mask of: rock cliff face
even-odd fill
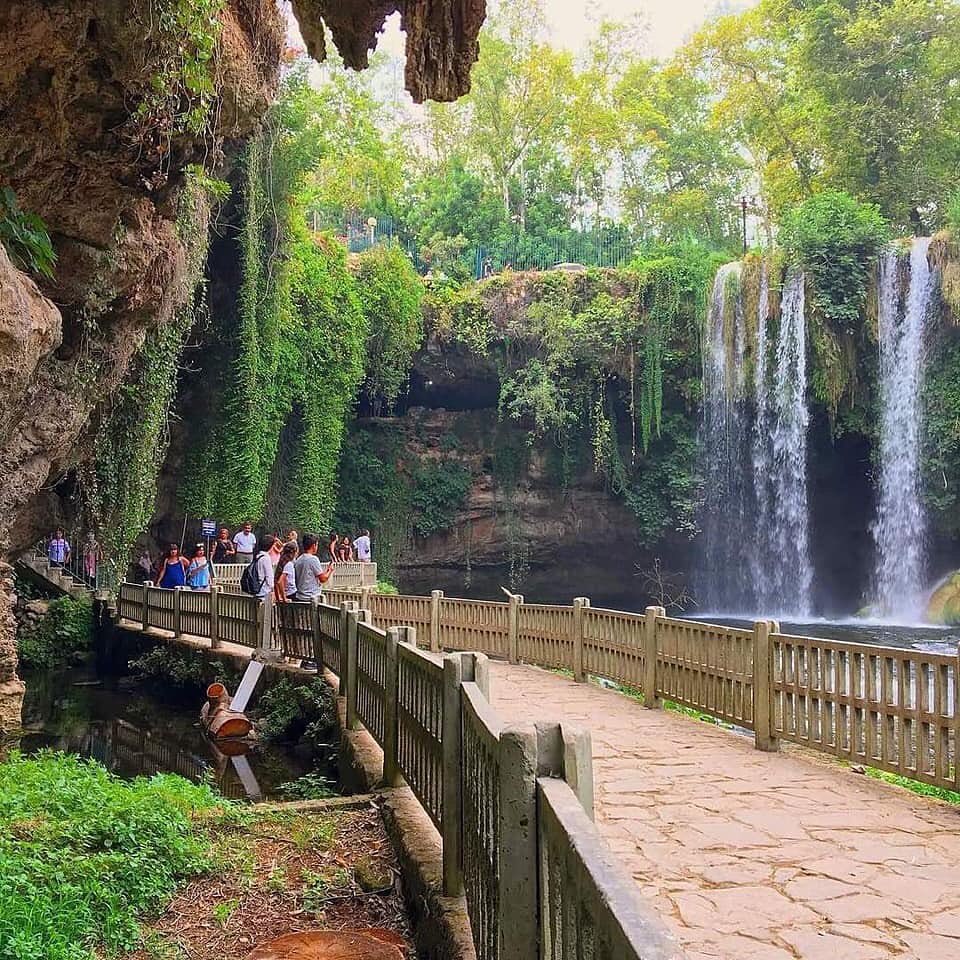
[[[179,56],[150,33],[156,9],[150,2],[36,1],[7,5],[0,13],[0,179],[15,191],[21,207],[44,219],[58,256],[55,279],[39,288],[0,253],[0,454],[6,473],[0,489],[0,554],[8,556],[23,548],[70,508],[57,493],[72,486],[72,471],[90,455],[89,431],[102,404],[109,403],[149,330],[168,321],[191,293],[186,274],[188,255],[175,224],[185,165],[202,161],[209,145],[245,136],[265,109],[276,85],[283,37],[282,23],[272,0],[235,0],[225,6],[215,76],[216,95],[204,136],[166,129],[136,113],[167,58]],[[18,713],[8,590],[0,590],[0,730]]]
[[[347,65],[358,70],[367,67],[369,51],[375,47],[377,35],[389,15],[400,11],[402,26],[406,34],[406,86],[417,103],[429,99],[452,101],[469,90],[471,68],[479,53],[477,38],[486,14],[486,0],[323,0],[293,0],[292,6],[311,55],[320,60],[325,57],[324,23],[330,30],[337,47]]]

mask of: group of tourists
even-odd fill
[[[103,560],[102,549],[96,539],[94,533],[90,532],[80,546],[81,566],[84,577],[91,583],[96,580],[98,567]],[[62,528],[57,528],[53,536],[47,540],[47,558],[51,567],[64,568],[69,566],[73,557],[73,550],[69,541],[65,536]]]
[[[152,578],[158,586],[166,588],[184,587],[194,590],[209,590],[214,578],[214,564],[242,564],[241,589],[262,598],[273,591],[278,602],[286,602],[293,599],[308,601],[320,593],[321,585],[330,579],[334,564],[344,562],[371,562],[371,544],[369,531],[364,528],[352,542],[349,536],[330,533],[323,557],[319,556],[321,539],[312,533],[304,535],[301,541],[297,530],[290,530],[284,539],[270,533],[258,539],[250,522],[246,522],[231,538],[228,527],[221,527],[216,539],[212,541],[208,558],[206,544],[198,541],[185,557],[175,543],[169,544],[154,571],[146,553],[140,563],[145,579]],[[325,570],[322,564],[324,560],[329,564]]]

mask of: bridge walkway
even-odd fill
[[[597,822],[607,842],[625,863],[644,894],[672,924],[691,960],[884,960],[895,957],[922,960],[960,959],[960,809],[869,778],[791,744],[778,754],[757,752],[750,737],[669,711],[650,710],[625,695],[530,666],[491,662],[492,705],[511,723],[563,718],[592,732]]]

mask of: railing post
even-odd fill
[[[537,850],[536,783],[538,768],[537,737],[533,728],[507,727],[500,732],[499,793],[500,798],[498,899],[500,909],[499,960],[527,960],[538,955],[538,873]]]
[[[348,660],[349,613],[357,609],[356,603],[352,601],[342,601],[340,607],[340,647],[339,696],[346,697],[346,675]]]
[[[219,649],[221,646],[219,624],[219,602],[221,590],[217,585],[210,586],[210,631],[211,649]]]
[[[443,716],[441,749],[442,753],[442,851],[443,895],[448,896],[459,896],[463,894],[462,857],[462,739],[461,716],[462,683],[475,678],[472,656],[456,653],[443,657]]]
[[[573,600],[573,615],[572,638],[573,661],[572,666],[575,682],[581,682],[585,681],[583,644],[583,608],[589,607],[590,601],[585,597],[578,597]]]
[[[266,661],[278,659],[283,655],[274,650],[272,642],[273,630],[274,597],[272,592],[266,594],[258,608],[258,620],[259,634],[257,651],[259,660]]]
[[[349,730],[357,730],[360,726],[358,715],[358,624],[363,623],[369,623],[369,611],[362,609],[348,611],[347,652],[346,687],[346,708],[347,726]]]
[[[359,591],[360,596],[359,603],[359,607],[364,610],[371,610],[371,596],[374,591],[374,587],[361,587]]]
[[[399,647],[402,627],[391,627],[386,630],[384,694],[384,710],[383,779],[384,785],[390,787],[399,785],[402,781],[399,770],[398,739]]]
[[[779,741],[773,729],[773,682],[771,633],[779,633],[779,624],[775,621],[755,621],[753,629],[753,713],[756,749],[768,752],[773,752],[779,750]]]
[[[523,602],[523,596],[516,594],[510,594],[508,612],[508,654],[509,662],[514,663],[519,662],[519,653],[518,649],[519,639],[519,631],[518,627],[519,615],[519,607]]]
[[[443,591],[437,590],[432,590],[431,595],[429,646],[430,651],[435,652],[439,652],[441,648],[440,641],[440,616],[441,602],[443,598]]]
[[[321,597],[315,596],[311,599],[310,620],[311,631],[313,642],[314,660],[317,665],[318,674],[322,674],[324,666],[323,659],[323,649],[322,636],[320,626],[320,613],[319,608],[321,601]]]
[[[592,739],[589,730],[561,727],[563,751],[563,768],[564,778],[578,798],[585,811],[592,821],[594,818],[594,793]]]
[[[181,597],[184,587],[176,586],[173,591],[173,632],[175,640],[181,638]]]
[[[141,624],[143,630],[148,629],[149,619],[149,590],[153,585],[152,581],[146,581],[143,586]]]
[[[664,617],[666,613],[665,608],[658,606],[648,606],[645,611],[644,635],[643,640],[644,661],[643,686],[642,691],[644,699],[644,705],[651,709],[658,708],[661,704],[657,694],[657,640],[656,621],[658,617]]]

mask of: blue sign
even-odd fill
[[[201,521],[202,535],[205,537],[213,537],[216,533],[216,524],[214,520],[210,519],[204,519]]]

